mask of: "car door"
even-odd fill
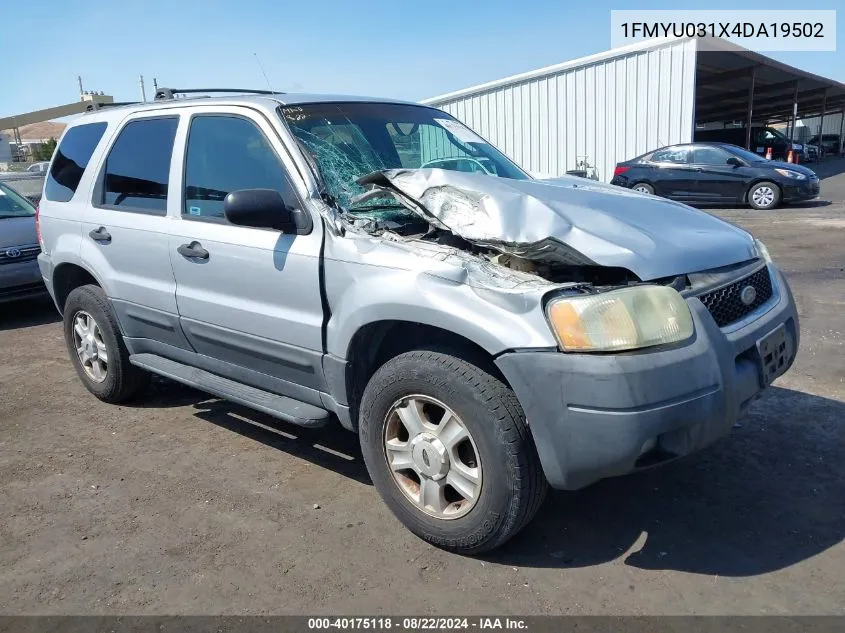
[[[728,160],[735,157],[729,152],[719,147],[703,145],[694,147],[691,153],[691,175],[694,185],[694,199],[701,203],[714,202],[739,201],[744,193],[745,183],[748,178],[748,168],[744,165],[729,164]]]
[[[91,200],[84,215],[81,258],[98,277],[112,303],[125,336],[131,339],[150,340],[183,348],[189,347],[179,328],[175,292],[176,286],[169,255],[168,230],[172,223],[167,216],[167,205],[172,202],[171,172],[174,141],[179,119],[177,112],[157,110],[131,116],[121,122],[96,168],[97,177],[92,187]]]
[[[649,176],[656,195],[677,200],[685,200],[691,196],[693,186],[691,182],[688,161],[690,151],[688,146],[671,146],[655,151],[647,162],[650,174]]]
[[[214,110],[195,108],[184,129],[185,143],[179,143],[184,163],[180,210],[170,230],[169,251],[176,282],[176,299],[182,328],[196,352],[214,363],[205,368],[267,390],[318,403],[317,392],[323,388],[321,365],[323,310],[320,274],[322,224],[317,217],[309,234],[295,235],[269,229],[235,226],[227,221],[223,212],[224,198],[232,191],[248,189],[278,189],[289,207],[302,209],[303,183],[297,191],[289,175],[296,172],[278,134],[263,115],[245,106]]]

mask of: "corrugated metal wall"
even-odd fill
[[[841,130],[842,118],[845,113],[827,113],[824,119],[824,134],[834,134],[839,135]],[[807,130],[807,134],[808,138],[815,135],[819,134],[819,130],[821,122],[821,117],[812,117],[800,120],[799,127],[802,123]],[[801,128],[797,127],[796,132]]]
[[[595,167],[600,180],[610,181],[616,163],[664,145],[691,141],[694,122],[696,43],[692,39],[618,56],[507,84],[472,94],[425,102],[447,111],[490,141],[526,170],[557,176],[578,168],[576,163],[584,157]]]

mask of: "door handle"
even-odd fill
[[[100,227],[96,229],[89,232],[89,236],[95,241],[101,243],[109,243],[112,238],[110,234],[104,226],[100,226]]]
[[[700,167],[697,167],[693,169],[695,170],[693,171],[700,172],[704,171],[704,169]]]
[[[203,245],[197,241],[193,241],[188,244],[182,244],[177,249],[178,253],[187,258],[195,258],[205,260],[209,259],[209,252],[201,246]]]

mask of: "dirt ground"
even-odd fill
[[[305,614],[328,613],[363,614],[681,614],[845,614],[845,172],[843,165],[832,161],[818,170],[824,177],[822,200],[763,214],[740,209],[714,211],[760,236],[788,276],[800,307],[802,336],[797,365],[758,401],[729,437],[697,455],[653,471],[601,483],[578,493],[552,493],[532,524],[504,548],[482,559],[464,558],[432,548],[410,534],[387,511],[367,478],[355,436],[334,427],[309,432],[165,381],[157,381],[143,402],[122,408],[101,403],[85,392],[68,361],[56,312],[47,301],[0,306],[0,511],[0,613],[11,614]]]

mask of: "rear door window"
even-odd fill
[[[686,164],[688,161],[689,153],[689,148],[685,147],[668,147],[654,152],[651,157],[650,162],[659,163]]]
[[[129,121],[121,131],[108,154],[103,174],[101,204],[118,210],[166,215],[170,167],[178,117],[160,117]]]
[[[107,125],[104,121],[76,126],[68,130],[57,149],[45,185],[45,196],[47,200],[55,202],[69,202],[74,194],[97,145],[105,132]]]

